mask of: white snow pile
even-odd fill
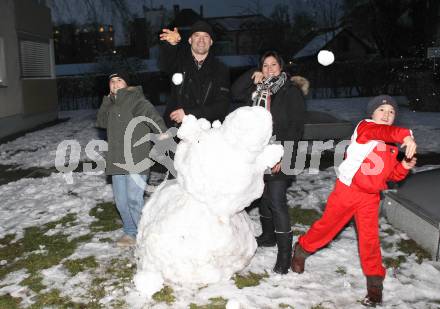
[[[137,288],[141,293],[150,296],[161,288],[163,282],[181,285],[186,284],[200,286],[227,280],[234,274],[248,265],[257,247],[249,217],[243,209],[262,194],[264,186],[263,179],[264,171],[279,161],[283,153],[282,145],[268,145],[272,132],[272,119],[270,113],[261,107],[243,107],[228,115],[222,125],[217,121],[212,125],[205,119],[197,119],[191,115],[185,117],[177,135],[180,139],[175,156],[175,166],[177,173],[177,180],[169,181],[152,195],[144,208],[137,238],[136,256],[138,260],[138,272],[134,279]]]

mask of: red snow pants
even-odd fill
[[[335,236],[347,223],[354,216],[357,228],[360,259],[363,272],[365,276],[379,276],[384,277],[386,271],[382,264],[382,260],[380,246],[378,221],[380,197],[379,193],[366,193],[354,190],[350,187],[337,180],[334,190],[329,196],[325,210],[321,218],[315,222],[307,232],[299,238],[298,242],[305,251],[312,253],[329,243]]]

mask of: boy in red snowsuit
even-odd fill
[[[333,191],[329,196],[325,210],[321,218],[315,222],[307,232],[299,238],[295,246],[291,267],[294,272],[300,273],[304,271],[305,260],[311,253],[328,244],[354,215],[358,235],[359,251],[362,269],[367,279],[367,288],[368,294],[362,302],[364,305],[374,307],[382,302],[382,292],[385,269],[382,264],[379,235],[378,219],[379,213],[380,191],[387,188],[386,181],[400,181],[406,177],[409,170],[415,166],[417,160],[414,156],[416,149],[416,144],[410,130],[392,125],[397,111],[397,104],[391,96],[383,95],[371,99],[367,107],[367,112],[371,119],[362,120],[356,128],[351,139],[351,143],[347,150],[345,159],[338,169],[339,174]],[[394,145],[387,143],[399,143],[405,148],[405,158],[401,162],[397,161],[398,148]]]

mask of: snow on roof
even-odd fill
[[[295,59],[312,56],[316,55],[322,48],[342,31],[342,28],[326,32],[316,36],[299,51],[294,56]]]

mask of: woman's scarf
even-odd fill
[[[287,76],[285,72],[283,72],[277,76],[271,76],[266,79],[261,83],[257,84],[257,89],[252,94],[253,106],[261,106],[265,108],[270,111],[270,107],[271,95],[276,94],[278,91],[284,84],[287,79]]]

